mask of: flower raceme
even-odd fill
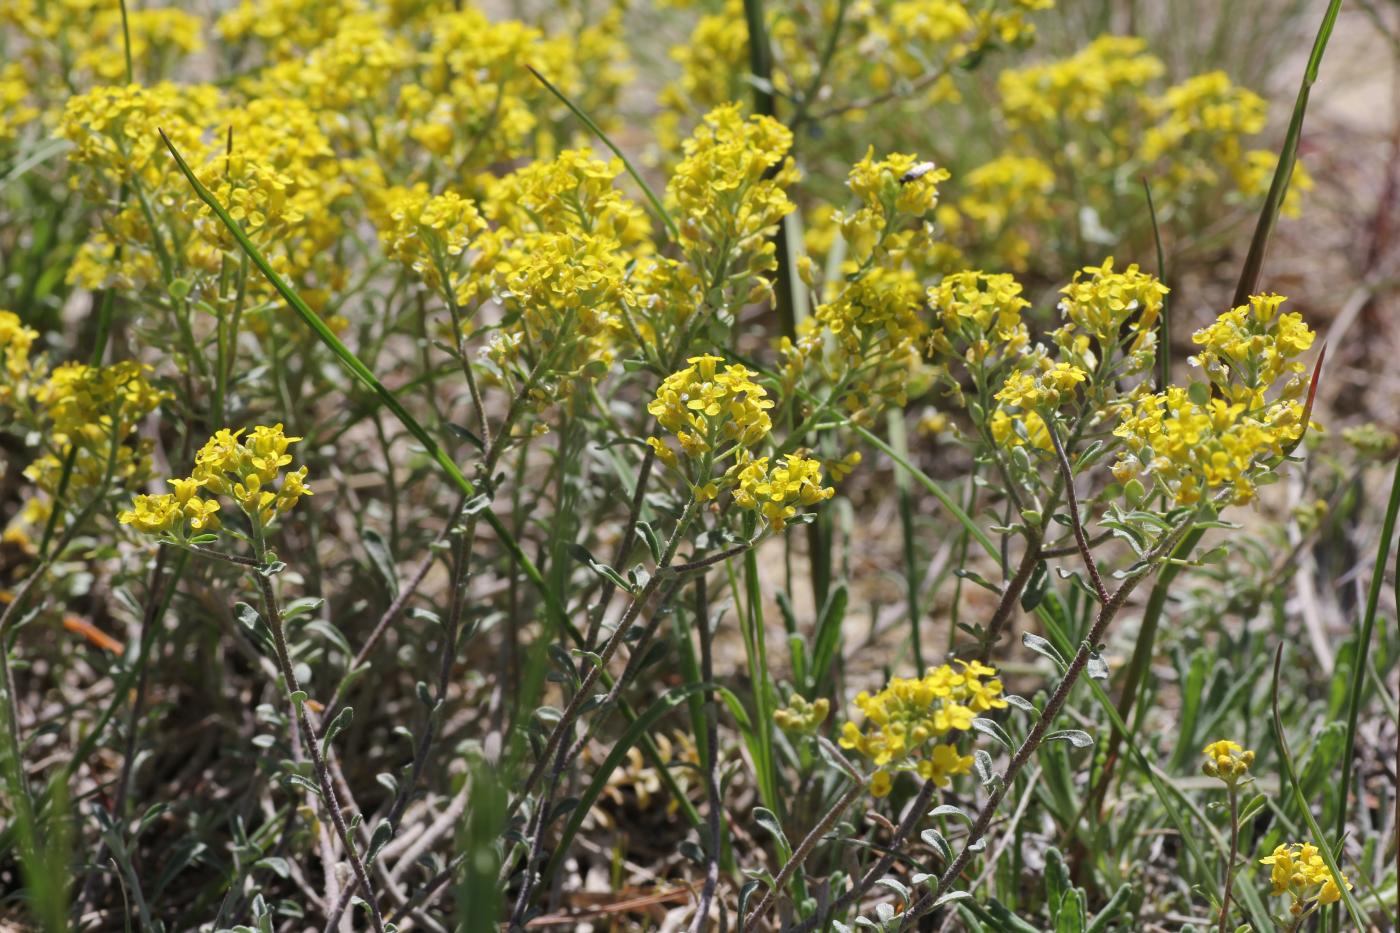
[[[1238,505],[1252,500],[1260,473],[1286,454],[1305,432],[1302,373],[1305,367],[1295,359],[1313,345],[1313,333],[1297,314],[1278,314],[1280,295],[1253,296],[1248,304],[1225,312],[1211,325],[1196,332],[1192,340],[1204,349],[1193,359],[1204,371],[1211,384],[1196,383],[1189,387],[1170,386],[1163,392],[1141,395],[1124,415],[1114,433],[1127,444],[1114,469],[1120,480],[1130,480],[1143,472],[1157,479],[1180,505],[1195,503],[1207,491],[1229,489]]]
[[[768,411],[774,405],[764,388],[752,380],[755,374],[742,365],[732,364],[718,368],[724,359],[713,355],[703,355],[688,359],[689,366],[670,375],[662,383],[648,409],[664,429],[674,434],[684,456],[693,459],[713,452],[717,442],[729,441],[742,448],[752,448],[768,436],[772,426]],[[663,441],[653,437],[647,441],[663,461],[675,465],[676,453]]]
[[[960,754],[955,743],[956,734],[969,731],[977,714],[1008,706],[994,669],[980,663],[959,661],[957,666],[930,667],[921,678],[892,678],[884,689],[873,695],[862,691],[854,701],[866,719],[863,727],[849,721],[844,724],[839,742],[842,748],[855,750],[877,768],[871,780],[871,793],[877,797],[887,796],[892,787],[891,771],[912,771],[942,787],[954,776],[970,772],[974,758]]]
[[[733,496],[735,504],[743,508],[757,511],[775,531],[783,530],[790,519],[796,516],[798,506],[811,506],[834,496],[834,487],[822,487],[822,470],[820,462],[794,453],[789,454],[772,467],[767,456],[749,461],[738,470],[736,487]]]
[[[1271,866],[1272,893],[1276,896],[1286,894],[1291,898],[1290,910],[1296,917],[1312,909],[1339,901],[1342,896],[1341,889],[1317,847],[1307,843],[1279,844],[1270,855],[1261,859],[1259,863]],[[1353,886],[1344,875],[1340,881],[1350,891]]]
[[[833,487],[823,487],[821,462],[793,452],[774,462],[768,457],[754,457],[753,451],[768,438],[772,427],[769,411],[774,405],[765,388],[753,380],[755,374],[739,363],[720,366],[724,359],[710,354],[689,358],[687,367],[665,378],[648,410],[675,439],[680,452],[667,441],[652,435],[647,442],[662,462],[687,476],[698,501],[715,500],[723,489],[734,488],[733,501],[740,508],[757,512],[776,531],[782,531],[800,507],[813,505],[834,495]],[[714,463],[733,457],[736,462],[717,479],[713,474]]]
[[[1216,777],[1228,785],[1235,785],[1247,777],[1255,756],[1254,751],[1245,749],[1240,744],[1231,740],[1221,739],[1205,745],[1202,753],[1205,759],[1201,769],[1207,776]]]
[[[194,469],[189,477],[167,480],[174,492],[156,495],[137,495],[130,508],[118,514],[118,520],[143,533],[185,540],[192,534],[207,534],[219,530],[220,501],[206,496],[230,498],[244,512],[258,536],[271,526],[279,515],[289,512],[303,496],[312,494],[305,482],[308,468],[286,469],[294,462],[288,448],[301,438],[286,436],[281,425],[255,427],[249,432],[220,429],[196,455]]]

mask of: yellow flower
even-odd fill
[[[825,697],[809,702],[799,694],[794,694],[788,706],[774,711],[774,722],[785,732],[795,735],[814,735],[829,714],[830,702]]]
[[[821,465],[819,461],[789,453],[780,465],[770,468],[769,458],[763,457],[750,461],[738,470],[734,501],[742,508],[758,511],[775,531],[781,531],[796,514],[799,506],[810,506],[834,496],[834,488],[822,486]]]
[[[1110,257],[1100,266],[1089,266],[1076,272],[1073,281],[1063,289],[1059,309],[1067,320],[1105,345],[1117,344],[1123,325],[1128,324],[1134,337],[1128,352],[1152,351],[1155,347],[1155,327],[1169,289],[1154,276],[1140,271],[1136,264],[1130,264],[1123,272],[1114,272],[1114,259]],[[1149,366],[1151,354],[1145,354]]]
[[[435,196],[429,195],[425,184],[409,189],[397,188],[387,192],[384,203],[387,221],[379,230],[388,256],[401,262],[418,274],[429,287],[448,290],[450,297],[459,305],[466,305],[477,293],[476,280],[467,269],[464,255],[476,237],[487,228],[474,203],[449,190]]]
[[[662,383],[648,409],[664,429],[676,435],[686,456],[694,458],[712,450],[715,443],[728,440],[740,447],[751,448],[767,437],[772,426],[768,411],[773,405],[764,388],[751,379],[754,374],[741,365],[733,364],[718,369],[723,359],[712,354],[689,358],[687,367],[667,377]],[[655,450],[662,442],[657,440],[652,445]]]
[[[1028,345],[1029,335],[1021,315],[1030,303],[1021,296],[1022,287],[1010,274],[991,274],[979,271],[963,271],[945,276],[938,286],[928,289],[928,300],[940,323],[931,340],[932,348],[943,354],[960,357],[973,364],[993,363],[1013,358]]]
[[[1136,37],[1103,35],[1070,58],[1020,69],[1003,71],[998,82],[1004,113],[1013,126],[1055,125],[1061,122],[1098,122],[1104,120],[1111,105],[1125,94],[1131,94],[1162,74],[1166,68],[1160,60],[1145,52],[1146,42]]]
[[[969,772],[974,759],[962,755],[948,738],[952,733],[969,731],[977,712],[1006,706],[1000,682],[990,676],[995,672],[984,664],[960,662],[959,669],[948,665],[928,669],[922,678],[894,678],[875,696],[862,691],[854,701],[866,719],[864,729],[849,721],[843,725],[839,745],[856,751],[879,769],[872,784],[872,793],[879,797],[888,792],[890,770],[912,770],[943,787],[951,776]]]
[[[770,238],[776,226],[794,207],[784,190],[798,179],[798,172],[787,154],[793,140],[788,129],[768,116],[742,117],[738,104],[726,104],[711,111],[684,145],[684,156],[672,174],[667,190],[679,223],[681,245],[700,267],[714,269],[718,264],[742,282],[777,267]]]
[[[1253,750],[1246,750],[1239,744],[1231,740],[1221,739],[1204,746],[1203,753],[1206,760],[1202,767],[1206,775],[1218,778],[1227,784],[1234,785],[1246,776],[1255,756]]]
[[[1290,911],[1296,916],[1305,913],[1313,906],[1324,906],[1342,899],[1341,888],[1316,846],[1306,843],[1279,844],[1270,855],[1261,859],[1259,863],[1271,866],[1272,893],[1276,896],[1287,893],[1291,899]],[[1354,886],[1343,876],[1340,883],[1350,890]]]
[[[272,426],[256,426],[249,432],[219,429],[195,456],[195,467],[190,477],[167,480],[175,492],[158,496],[136,496],[131,509],[119,513],[118,520],[148,534],[169,535],[181,541],[192,533],[210,533],[220,529],[218,500],[201,498],[200,493],[232,498],[255,526],[265,531],[279,516],[290,511],[303,496],[312,494],[305,482],[307,467],[286,471],[293,461],[288,448],[302,438],[286,436],[280,423]]]

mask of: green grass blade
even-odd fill
[[[525,68],[558,99],[621,160],[626,171],[641,189],[659,219],[667,230],[670,239],[675,240],[679,237],[678,227],[662,202],[622,151],[594,121],[567,96],[531,65],[526,64]]]
[[[1333,853],[1332,846],[1324,836],[1302,791],[1282,723],[1279,705],[1279,690],[1283,647],[1281,643],[1276,649],[1271,692],[1272,720],[1281,763],[1284,768],[1287,786],[1313,837],[1312,842],[1319,850],[1335,879],[1340,882],[1342,873]],[[1339,885],[1346,908],[1358,930],[1368,929],[1368,924],[1362,911],[1353,894],[1343,885]]]
[[[1000,552],[992,541],[954,499],[933,480],[897,452],[893,448],[867,429],[857,424],[849,423],[848,426],[862,438],[889,456],[894,462],[905,470],[924,488],[936,498],[963,526],[994,560],[1000,561]]]
[[[1158,390],[1163,392],[1170,383],[1171,363],[1170,293],[1163,296],[1162,306],[1159,317],[1158,356]],[[1159,224],[1151,189],[1147,179],[1143,177],[1142,181],[1154,239],[1157,267],[1157,276],[1160,282],[1166,283],[1166,268]]]
[[[1257,288],[1269,239],[1283,203],[1294,168],[1306,110],[1311,90],[1317,79],[1319,67],[1341,7],[1341,0],[1330,0],[1317,34],[1293,109],[1287,133],[1266,199],[1255,229],[1234,297],[1234,306],[1244,305]]]
[[[1348,818],[1353,762],[1360,708],[1364,698],[1367,679],[1365,675],[1389,554],[1400,508],[1400,458],[1397,459],[1365,608],[1355,649],[1347,714],[1347,730],[1341,764],[1340,797],[1337,820],[1334,831],[1339,839],[1345,831]]]

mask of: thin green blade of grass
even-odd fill
[[[1159,332],[1157,352],[1158,358],[1158,391],[1164,391],[1170,383],[1171,361],[1170,293],[1163,296],[1159,320]],[[1154,239],[1158,280],[1166,284],[1166,271],[1164,253],[1157,215],[1150,185],[1145,177],[1142,182]]]
[[[899,466],[908,472],[913,478],[939,501],[984,549],[994,559],[1000,562],[1000,551],[992,541],[954,499],[933,480],[876,435],[860,425],[852,423],[845,424],[867,441],[887,455]]]
[[[1320,65],[1341,8],[1341,0],[1330,0],[1314,42],[1291,116],[1289,125],[1267,196],[1255,229],[1234,297],[1234,306],[1246,304],[1258,285],[1269,240],[1288,189],[1296,161],[1303,123],[1311,90],[1317,79]]]
[[[622,163],[629,176],[637,183],[672,240],[679,239],[679,229],[663,203],[620,149],[589,115],[580,108],[566,95],[531,65],[527,63],[523,66],[551,93],[565,105],[591,132],[595,134]]]
[[[1282,722],[1279,704],[1279,694],[1282,658],[1284,646],[1279,644],[1275,652],[1271,691],[1272,722],[1287,785],[1313,837],[1313,843],[1318,849],[1337,883],[1347,910],[1359,931],[1367,928],[1367,922],[1359,904],[1348,888],[1340,882],[1343,876],[1330,844],[1324,836],[1302,791]]]
[[[299,317],[334,354],[341,364],[366,387],[372,391],[411,435],[420,443],[456,487],[469,498],[476,495],[476,488],[418,421],[360,359],[335,334],[275,270],[214,195],[202,184],[164,131],[159,130],[161,137],[183,175],[201,201],[207,205],[234,237],[244,252]],[[550,590],[540,571],[489,505],[483,511],[484,518],[545,602],[552,615],[567,627],[572,624]]]
[[[1341,763],[1340,797],[1337,820],[1334,831],[1339,838],[1345,831],[1348,819],[1353,761],[1360,710],[1365,695],[1367,663],[1378,611],[1380,595],[1400,509],[1400,458],[1397,458],[1379,543],[1355,651],[1346,720],[1347,729]]]

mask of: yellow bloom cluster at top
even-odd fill
[[[48,450],[27,467],[24,475],[52,497],[58,493],[67,459],[74,458],[67,490],[76,493],[138,482],[149,473],[151,440],[134,436],[139,425],[168,395],[150,384],[150,367],[129,360],[98,368],[75,362],[54,367],[45,381],[35,384],[30,397],[37,405],[30,424],[44,423]],[[33,501],[26,510],[30,519],[47,518],[47,506]],[[33,416],[44,419],[36,423]]]
[[[775,531],[782,531],[790,520],[798,514],[798,507],[811,506],[834,496],[834,487],[822,487],[822,468],[819,461],[796,454],[789,454],[770,468],[770,458],[762,457],[747,461],[738,471],[734,499],[735,504],[743,508],[757,511]]]
[[[473,202],[450,190],[435,196],[429,194],[425,183],[409,189],[398,188],[386,193],[385,206],[388,222],[380,227],[380,237],[388,256],[401,262],[419,275],[427,285],[461,306],[471,301],[478,289],[477,278],[467,273],[465,253],[476,237],[486,229],[486,224]]]
[[[1207,776],[1216,777],[1227,784],[1235,785],[1248,776],[1249,769],[1255,758],[1255,753],[1251,750],[1246,750],[1238,742],[1223,739],[1212,742],[1205,746],[1202,753],[1205,759],[1201,769]]]
[[[54,499],[66,479],[69,502],[84,493],[102,494],[114,486],[139,482],[149,472],[151,441],[134,436],[141,422],[169,396],[150,383],[151,368],[130,360],[99,367],[67,362],[50,370],[45,356],[30,356],[39,334],[12,312],[0,310],[0,426],[16,425],[40,440],[39,452],[23,474],[50,498],[28,500],[21,515],[30,525],[48,522]]]
[[[774,91],[793,100],[809,89],[821,70],[825,86],[839,90],[830,119],[860,123],[869,112],[865,107],[846,102],[894,94],[904,85],[911,108],[957,96],[949,73],[953,67],[995,46],[1027,45],[1036,31],[1027,14],[1052,7],[1054,0],[992,0],[976,3],[965,0],[875,0],[858,4],[843,4],[830,0],[796,12],[773,10],[765,28],[779,66],[772,74]],[[669,56],[679,64],[679,77],[662,89],[660,100],[664,108],[660,127],[663,145],[669,149],[682,118],[751,93],[743,78],[749,63],[748,38],[743,0],[727,0],[698,20],[685,42],[672,48]],[[840,16],[842,41],[828,60],[821,60],[812,54]]]
[[[39,116],[39,110],[29,103],[29,84],[25,77],[23,66],[17,63],[10,63],[0,66],[0,144],[15,139],[21,130]]]
[[[1272,893],[1276,896],[1287,893],[1291,899],[1290,912],[1296,916],[1303,914],[1315,906],[1322,906],[1339,901],[1342,896],[1341,889],[1317,847],[1307,843],[1279,844],[1270,855],[1263,858],[1259,862],[1271,866]],[[1353,886],[1343,875],[1341,882],[1350,891]]]
[[[946,275],[938,285],[928,290],[929,303],[939,323],[931,338],[931,348],[934,352],[963,359],[970,364],[989,364],[1016,357],[1029,344],[1029,334],[1021,314],[1030,304],[1022,295],[1022,286],[1009,274],[993,274],[972,270]]]
[[[801,259],[798,270],[804,281],[825,299],[798,325],[796,339],[784,337],[779,342],[785,390],[791,391],[811,372],[822,371],[849,393],[838,401],[857,422],[865,421],[890,404],[904,404],[909,377],[920,368],[920,349],[928,329],[922,313],[922,259],[932,252],[926,219],[938,205],[939,185],[950,173],[910,154],[892,153],[877,161],[873,147],[848,172],[847,185],[855,199],[853,209],[832,211],[829,224],[847,242],[841,276],[821,285],[809,256]]]
[[[772,427],[768,411],[774,405],[764,388],[751,379],[755,374],[740,364],[730,364],[719,370],[723,358],[711,354],[688,359],[689,366],[670,375],[663,381],[648,409],[664,429],[674,434],[684,455],[693,459],[712,453],[719,442],[730,441],[740,447],[753,447],[766,438]],[[675,450],[661,440],[652,436],[648,442],[662,460],[674,464],[676,460]]]
[[[3,352],[3,367],[0,371],[0,405],[6,405],[17,395],[28,395],[24,383],[30,372],[30,352],[39,335],[37,331],[25,325],[18,315],[10,311],[0,309],[0,348]]]
[[[1140,362],[1150,364],[1156,346],[1155,337],[1157,323],[1169,288],[1152,275],[1142,272],[1137,264],[1131,264],[1121,272],[1114,272],[1114,259],[1110,256],[1099,266],[1090,266],[1078,271],[1070,284],[1063,288],[1059,310],[1068,321],[1098,341],[1102,347],[1118,344],[1124,325],[1129,325],[1133,338],[1128,352],[1142,355]]]
[[[943,787],[952,776],[970,772],[974,758],[960,754],[950,735],[971,730],[977,714],[1008,706],[1002,695],[1002,685],[994,669],[980,663],[959,661],[957,669],[949,665],[929,668],[922,678],[892,678],[885,688],[873,695],[862,691],[854,701],[867,720],[863,728],[849,721],[844,725],[839,742],[842,748],[855,750],[878,768],[871,779],[871,792],[879,798],[888,794],[892,786],[891,770],[911,770]]]
[[[1193,357],[1193,362],[1202,368],[1209,379],[1230,398],[1253,407],[1263,406],[1267,393],[1277,391],[1285,398],[1295,398],[1303,393],[1305,366],[1296,358],[1312,347],[1315,337],[1298,312],[1278,313],[1285,297],[1273,294],[1251,296],[1249,303],[1226,312],[1210,325],[1195,332],[1191,340],[1202,349]]]
[[[120,512],[117,519],[143,533],[185,540],[192,534],[207,534],[219,530],[220,502],[203,495],[230,497],[247,516],[257,538],[281,515],[291,510],[303,496],[312,494],[306,483],[307,467],[288,470],[293,460],[288,448],[302,438],[285,436],[282,424],[255,427],[244,437],[244,431],[219,430],[196,455],[194,469],[189,477],[168,480],[172,493],[136,496],[130,509]]]
[[[725,104],[711,111],[684,145],[684,155],[671,177],[666,190],[678,213],[681,246],[718,281],[730,275],[744,280],[770,270],[777,264],[770,236],[776,224],[795,208],[784,189],[799,178],[788,152],[793,140],[790,131],[778,121],[763,115],[744,118],[738,104]],[[729,266],[724,269],[710,268],[715,259]]]
[[[752,450],[768,438],[772,425],[769,410],[774,406],[764,387],[753,381],[754,373],[738,363],[719,368],[724,359],[713,354],[689,358],[689,365],[664,379],[648,409],[662,427],[674,435],[681,455],[667,441],[652,435],[647,442],[663,463],[686,474],[697,501],[713,501],[724,488],[734,487],[734,504],[756,512],[778,532],[797,514],[798,507],[812,505],[834,496],[834,489],[822,486],[821,462],[792,453],[774,463],[767,457],[754,457]],[[735,463],[717,480],[712,473],[713,464],[733,456]],[[732,445],[726,450],[719,449],[724,442]]]
[[[1048,126],[1065,121],[1107,123],[1116,95],[1142,88],[1165,72],[1162,62],[1146,52],[1146,42],[1138,37],[1103,35],[1069,58],[1019,69],[1002,71],[998,81],[1004,115],[1013,125]]]
[[[1190,387],[1170,386],[1162,392],[1140,396],[1114,432],[1128,447],[1115,466],[1115,474],[1124,482],[1135,478],[1144,471],[1158,479],[1180,504],[1194,504],[1207,490],[1229,489],[1236,504],[1253,500],[1258,470],[1284,456],[1305,431],[1302,364],[1295,359],[1312,345],[1314,336],[1298,314],[1279,314],[1280,295],[1253,296],[1248,304],[1223,313],[1213,324],[1197,332],[1192,339],[1202,350],[1195,359],[1211,382]]]

